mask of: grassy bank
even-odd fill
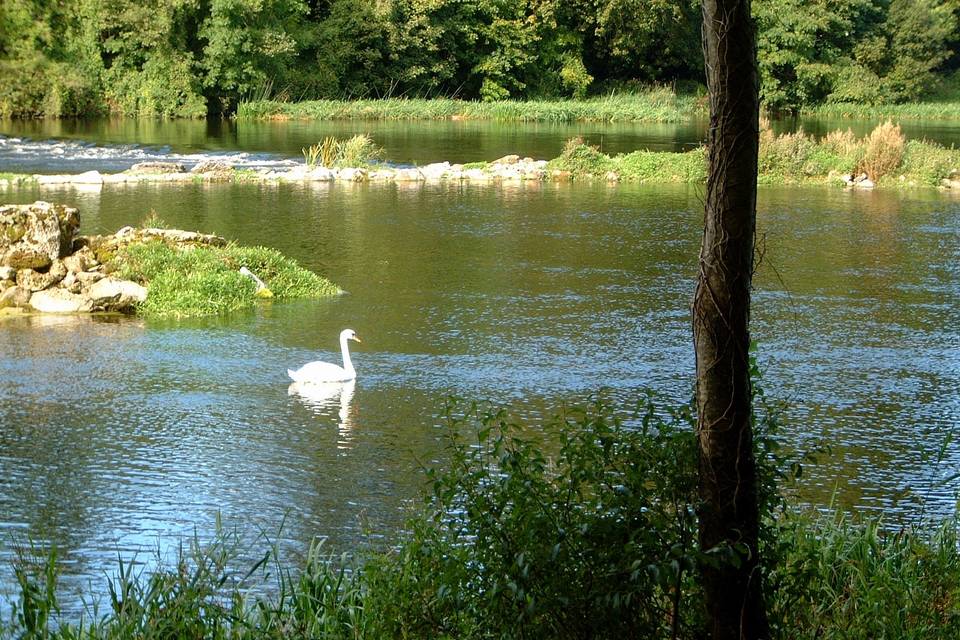
[[[242,546],[234,536],[222,535],[210,545],[191,545],[172,563],[149,575],[135,573],[133,566],[121,565],[100,612],[89,610],[83,622],[60,620],[55,557],[24,558],[14,567],[20,591],[10,618],[0,622],[0,637],[61,638],[440,638],[684,638],[706,637],[698,562],[726,562],[724,552],[701,553],[697,547],[695,439],[689,407],[665,411],[649,402],[641,405],[631,429],[624,426],[613,409],[602,403],[569,410],[543,427],[550,442],[535,441],[502,412],[486,407],[452,407],[449,468],[427,472],[431,497],[391,549],[363,557],[331,557],[315,546],[301,565],[285,567],[269,545],[252,567],[237,567],[236,554]],[[795,639],[960,638],[960,563],[956,521],[945,522],[940,528],[887,531],[876,522],[801,515],[783,502],[777,487],[795,461],[781,456],[771,437],[776,421],[764,416],[757,420],[763,513],[763,567],[774,637]]]
[[[877,105],[871,105],[844,103],[830,103],[804,108],[800,115],[820,118],[874,120],[878,121],[887,119],[900,120],[960,120],[960,99],[950,101]]]
[[[758,183],[763,184],[840,184],[840,176],[866,174],[872,181],[881,186],[939,186],[943,180],[960,170],[960,151],[917,140],[906,141],[898,126],[883,124],[866,136],[858,138],[850,131],[837,131],[819,139],[801,132],[776,136],[767,126],[762,130],[758,161]],[[611,157],[575,138],[567,143],[560,157],[551,161],[548,166],[553,170],[569,173],[572,178],[606,178],[653,183],[669,182],[703,183],[706,176],[706,151],[702,148],[683,153],[639,151]]]
[[[338,294],[340,290],[329,281],[301,267],[275,250],[263,247],[215,246],[174,247],[159,241],[151,241],[123,246],[109,264],[120,277],[140,283],[148,288],[148,297],[137,311],[148,316],[170,316],[177,317],[213,315],[250,307],[256,304],[258,299],[255,282],[238,272],[244,265],[263,280],[276,299],[315,298]]]
[[[419,120],[464,119],[534,122],[639,122],[682,123],[706,114],[704,99],[691,95],[678,95],[668,88],[656,88],[641,93],[612,95],[581,100],[513,101],[479,102],[448,99],[397,99],[341,101],[329,100],[298,102],[261,101],[240,103],[236,115],[237,120],[280,119],[309,120]]]

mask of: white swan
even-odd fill
[[[334,382],[344,382],[356,379],[356,372],[351,360],[347,343],[349,339],[360,343],[362,342],[353,329],[345,329],[339,335],[343,363],[342,367],[334,364],[320,361],[309,362],[296,370],[287,370],[289,377],[295,382],[303,384],[322,384]]]

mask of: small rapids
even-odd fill
[[[168,145],[150,146],[131,144],[97,144],[86,141],[49,139],[44,140],[0,135],[0,171],[34,174],[80,173],[86,171],[116,172],[123,171],[140,162],[154,161],[177,162],[182,164],[188,169],[201,162],[209,160],[218,160],[239,168],[252,169],[293,167],[302,162],[276,154],[239,151],[217,152],[177,153]]]

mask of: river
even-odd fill
[[[218,515],[228,527],[271,532],[294,551],[321,536],[335,549],[391,540],[424,490],[423,466],[444,463],[442,411],[449,396],[494,401],[535,428],[564,401],[582,400],[601,390],[618,406],[628,408],[647,387],[674,404],[690,396],[693,365],[689,315],[704,196],[701,187],[587,184],[420,185],[319,183],[315,184],[200,184],[51,189],[30,187],[0,191],[4,203],[52,200],[80,208],[83,233],[112,232],[155,211],[170,225],[277,248],[339,284],[348,293],[324,301],[266,302],[252,311],[203,320],[159,321],[128,318],[32,317],[0,321],[0,592],[12,584],[9,558],[27,538],[61,550],[68,588],[99,590],[119,557],[147,556],[193,534],[208,539]],[[800,450],[828,444],[832,450],[807,468],[795,499],[816,509],[834,505],[851,512],[882,513],[890,524],[953,515],[956,484],[944,481],[960,464],[960,445],[948,439],[960,421],[960,199],[934,190],[854,192],[824,187],[761,187],[757,220],[764,256],[755,281],[753,327],[768,396],[783,404],[784,443]],[[81,123],[44,124],[76,129],[70,134],[27,137],[22,129],[0,128],[0,170],[120,169],[144,158],[196,159],[216,154],[253,166],[295,162],[305,125],[251,125],[127,122],[120,133],[84,130]],[[571,131],[566,128],[542,136],[512,124],[503,133],[474,127],[486,146],[438,131],[387,144],[387,159],[400,163],[485,157],[513,152],[548,157]],[[313,400],[288,395],[286,369],[312,359],[337,360],[336,335],[344,326],[356,329],[365,341],[353,350],[359,380],[350,396]],[[700,133],[613,127],[602,132],[608,146],[691,145]],[[229,133],[195,133],[200,125]]]

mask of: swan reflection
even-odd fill
[[[346,382],[316,383],[308,383],[294,382],[288,386],[288,395],[296,397],[299,401],[316,414],[320,416],[330,416],[333,410],[337,411],[338,421],[338,447],[345,449],[351,439],[349,434],[353,426],[353,416],[350,411],[355,389],[355,379]]]

